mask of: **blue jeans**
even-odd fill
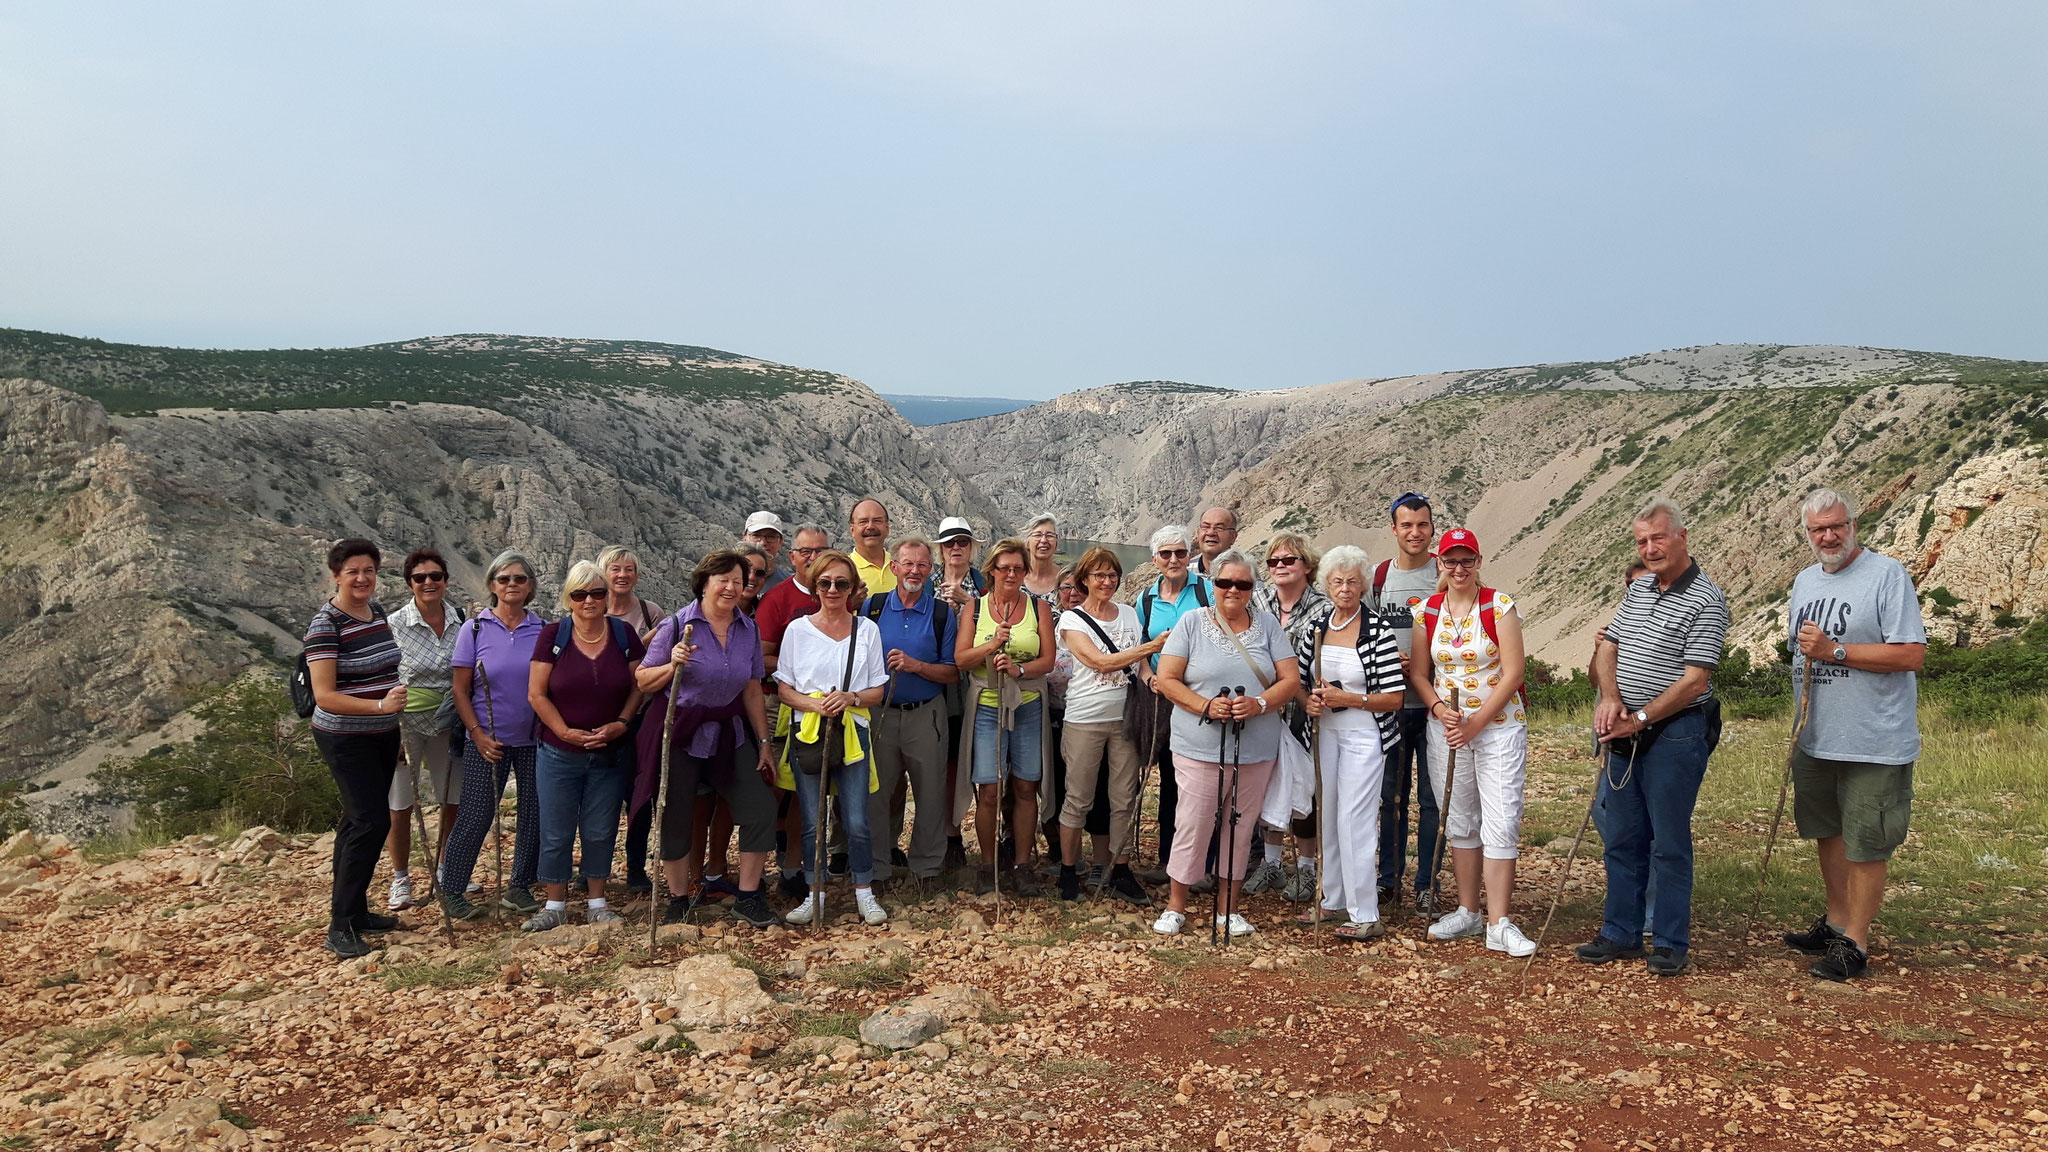
[[[1442,862],[1438,847],[1439,811],[1427,768],[1427,709],[1403,708],[1397,712],[1401,743],[1386,764],[1381,789],[1378,887],[1399,889],[1406,860],[1409,797],[1412,784],[1416,800],[1417,869],[1414,883],[1417,893],[1427,889]]]
[[[620,742],[595,751],[569,752],[545,743],[540,744],[535,776],[540,808],[540,846],[537,877],[542,884],[567,884],[571,878],[573,849],[579,832],[582,840],[581,875],[584,880],[609,879],[622,808],[630,778],[632,759],[628,743]]]
[[[1017,707],[1014,714],[1014,727],[1003,734],[1003,749],[1008,774],[1029,782],[1038,782],[1043,774],[1041,739],[1041,713],[1045,701],[1041,698]],[[977,704],[975,712],[975,734],[971,780],[975,785],[998,784],[996,756],[998,708]]]
[[[836,799],[840,826],[845,838],[851,882],[857,887],[870,886],[874,874],[872,844],[868,821],[870,759],[872,755],[871,735],[865,726],[856,725],[856,731],[867,754],[860,762],[843,766],[832,774],[831,787]],[[822,892],[822,882],[817,860],[819,811],[819,786],[824,775],[810,775],[792,769],[803,820],[802,861],[805,874],[810,883]]]
[[[1692,816],[1708,759],[1707,718],[1696,712],[1670,720],[1646,752],[1638,755],[1630,772],[1626,753],[1608,755],[1595,809],[1595,823],[1604,841],[1607,888],[1602,936],[1628,947],[1639,946],[1644,928],[1646,893],[1653,876],[1657,890],[1653,946],[1688,950],[1693,879]]]

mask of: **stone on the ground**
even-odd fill
[[[662,1001],[677,1011],[673,1022],[682,1027],[711,1028],[751,1025],[769,1018],[785,1010],[762,989],[757,975],[736,965],[726,953],[708,953],[682,959],[667,974],[656,973],[631,985],[628,990],[640,1001]]]
[[[909,1001],[906,1006],[912,1009],[930,1012],[940,1017],[948,1026],[977,1021],[996,1006],[993,997],[983,989],[962,985],[943,985],[935,988]]]
[[[933,1012],[902,1007],[891,1007],[878,1010],[861,1023],[860,1033],[862,1042],[891,1050],[901,1050],[913,1048],[935,1037],[944,1029],[945,1021]]]

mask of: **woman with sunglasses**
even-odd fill
[[[409,693],[399,677],[401,657],[382,608],[373,602],[382,555],[367,539],[349,538],[336,542],[326,558],[336,593],[315,613],[304,636],[304,657],[315,704],[312,720],[313,738],[336,783],[343,809],[334,845],[329,929],[323,946],[343,958],[365,955],[372,949],[361,936],[397,928],[397,919],[369,911],[367,896],[389,816],[386,800],[401,744],[400,719]]]
[[[987,591],[986,579],[975,566],[975,545],[983,541],[964,517],[945,517],[935,538],[938,554],[932,579],[939,595],[947,599],[957,619],[966,619],[974,600]],[[947,775],[944,796],[958,796],[958,754],[965,726],[967,689],[964,680],[957,680],[944,688],[949,724]],[[966,867],[964,844],[955,813],[948,813],[949,834],[942,869],[950,871]]]
[[[1248,878],[1243,890],[1249,895],[1278,890],[1289,902],[1306,903],[1315,898],[1319,815],[1314,794],[1314,766],[1310,759],[1309,718],[1299,697],[1285,705],[1282,715],[1289,739],[1280,743],[1281,755],[1260,827],[1264,842],[1264,859]],[[1332,601],[1315,584],[1321,558],[1304,537],[1295,533],[1281,533],[1269,543],[1266,556],[1267,582],[1254,591],[1253,606],[1278,620],[1298,658],[1313,647],[1313,638],[1328,613]],[[1283,864],[1283,838],[1290,829],[1297,840],[1297,869],[1290,879]],[[1302,665],[1303,682],[1309,681],[1307,665]]]
[[[1158,934],[1176,934],[1184,928],[1189,887],[1202,878],[1209,844],[1219,839],[1217,871],[1224,911],[1216,916],[1216,928],[1233,936],[1250,935],[1254,928],[1237,909],[1252,834],[1285,736],[1281,710],[1299,693],[1298,661],[1285,632],[1272,615],[1252,608],[1253,561],[1235,548],[1220,553],[1209,565],[1216,599],[1214,607],[1181,615],[1159,655],[1155,684],[1172,705],[1172,750],[1179,786],[1175,839],[1168,868],[1171,884],[1168,907],[1153,925]],[[1239,820],[1231,821],[1228,807],[1234,797]]]
[[[973,722],[965,725],[960,759],[970,765],[975,795],[975,823],[983,864],[977,875],[977,892],[994,891],[997,861],[997,839],[1003,777],[1009,778],[1013,798],[1009,824],[1019,843],[1014,853],[1024,857],[1036,839],[1039,782],[1044,778],[1047,712],[1043,698],[1044,682],[1056,659],[1051,605],[1026,593],[1024,585],[1030,554],[1024,541],[1009,537],[992,546],[985,567],[992,591],[970,606],[972,627],[959,629],[955,663],[963,674],[981,670],[972,679]],[[1029,859],[1013,861],[1011,890],[1022,897],[1042,892],[1032,874]],[[999,773],[997,756],[1000,744],[1008,770]]]
[[[468,901],[467,890],[478,856],[495,822],[507,778],[518,781],[512,874],[499,902],[506,909],[530,916],[542,906],[529,890],[537,878],[539,850],[539,803],[535,775],[538,745],[537,720],[528,699],[528,680],[536,642],[545,622],[527,607],[535,590],[534,567],[524,555],[507,549],[494,559],[486,571],[491,610],[477,613],[460,629],[451,660],[451,680],[456,706],[467,733],[462,780],[463,804],[446,844],[442,862],[442,900],[451,918],[469,920],[488,914]]]
[[[1518,958],[1532,954],[1536,947],[1509,918],[1519,850],[1519,833],[1525,798],[1527,731],[1523,701],[1524,647],[1518,612],[1511,597],[1480,584],[1480,547],[1473,532],[1460,528],[1445,532],[1438,542],[1439,590],[1417,614],[1413,652],[1426,657],[1411,661],[1410,678],[1428,710],[1432,786],[1441,798],[1446,841],[1451,849],[1459,906],[1430,925],[1428,937],[1441,941],[1484,934],[1486,947]],[[1458,756],[1454,791],[1445,795],[1446,771],[1452,754]],[[1483,880],[1485,913],[1479,912]]]
[[[879,926],[888,917],[872,891],[873,859],[868,819],[869,796],[876,783],[868,731],[869,709],[881,703],[888,677],[877,624],[852,612],[849,601],[860,579],[853,561],[846,553],[826,549],[813,561],[805,578],[820,602],[818,611],[792,621],[784,633],[775,674],[781,702],[794,711],[791,740],[846,739],[844,765],[831,774],[830,786],[837,792],[857,910],[866,923]],[[824,861],[817,859],[821,783],[826,776],[798,772],[785,756],[779,772],[779,785],[797,793],[802,809],[801,853],[810,895],[784,917],[789,924],[805,925],[824,915]],[[837,717],[842,727],[823,723]]]
[[[436,842],[445,845],[459,808],[461,781],[453,766],[451,736],[458,730],[459,718],[453,701],[451,659],[464,616],[447,602],[448,570],[444,558],[434,549],[421,548],[407,555],[401,569],[412,595],[407,603],[389,616],[389,624],[401,655],[399,678],[408,691],[400,727],[407,766],[394,773],[388,799],[391,827],[385,845],[393,872],[387,904],[391,912],[413,906],[415,897],[409,866],[412,850],[412,808],[418,800],[413,789],[422,779],[440,803]]]
[[[535,776],[540,799],[540,851],[537,875],[546,892],[545,906],[521,926],[527,932],[548,931],[567,923],[567,891],[576,840],[582,838],[581,873],[587,895],[586,921],[595,925],[622,920],[605,899],[621,811],[633,768],[629,732],[642,700],[634,679],[645,650],[630,624],[607,614],[607,573],[595,564],[581,560],[571,567],[560,598],[566,616],[544,626],[537,639],[529,667],[528,700],[538,719],[540,740]]]

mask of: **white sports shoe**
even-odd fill
[[[412,907],[414,903],[414,893],[411,879],[409,875],[405,877],[392,877],[386,908],[392,911],[398,911]]]
[[[881,925],[887,921],[887,913],[871,891],[856,890],[855,895],[858,911],[865,923],[869,925]]]
[[[1233,913],[1226,916],[1216,916],[1215,925],[1219,928],[1223,928],[1227,925],[1228,934],[1232,937],[1241,937],[1253,934],[1255,930],[1248,920],[1240,914]]]
[[[1158,934],[1165,935],[1172,935],[1180,933],[1185,925],[1186,919],[1184,913],[1173,911],[1169,909],[1162,912],[1153,925],[1153,931]]]
[[[1536,943],[1528,939],[1511,919],[1505,916],[1487,927],[1485,933],[1485,944],[1488,949],[1504,952],[1513,957],[1520,958],[1531,956],[1537,949]]]
[[[824,898],[823,893],[815,893],[785,914],[784,921],[789,924],[801,926],[811,924],[814,918],[822,917]]]
[[[1441,917],[1427,929],[1427,936],[1432,940],[1446,941],[1458,938],[1482,935],[1488,929],[1483,917],[1480,913],[1461,906]]]

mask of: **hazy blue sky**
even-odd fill
[[[1282,387],[1360,376],[1613,356],[1705,342],[1857,343],[2048,360],[2048,4],[1702,3],[783,4],[716,4],[12,4],[0,9],[0,323],[132,341],[205,346],[330,346],[474,330],[693,342],[851,374],[884,391],[1041,397],[1118,380],[1166,377],[1234,387]]]

